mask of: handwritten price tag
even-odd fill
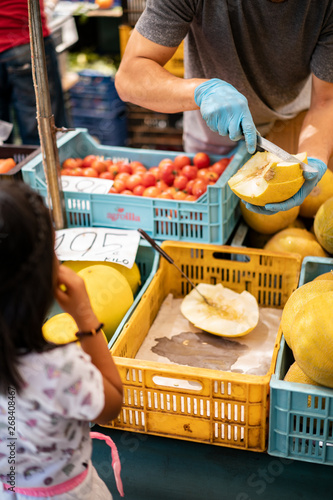
[[[106,228],[81,227],[79,228],[71,228],[56,231],[55,249],[58,259],[61,261],[73,260],[78,261],[104,261],[117,263],[129,268],[131,268],[134,264],[140,239],[140,234],[135,230],[121,230]]]
[[[75,176],[61,176],[62,187],[63,191],[91,193],[98,194],[107,194],[109,190],[113,184],[113,180],[104,179],[91,177]]]

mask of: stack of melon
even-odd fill
[[[255,213],[247,209],[244,202],[248,202],[254,205],[263,206],[267,203],[274,203],[283,201],[297,192],[302,185],[304,180],[299,164],[282,162],[275,156],[266,152],[257,152],[229,181],[229,187],[241,198],[240,205],[243,218],[252,231],[249,237],[253,245],[270,251],[294,253],[300,255],[302,259],[306,256],[326,256],[333,253],[333,174],[332,170],[327,170],[322,178],[300,206],[270,215]],[[307,163],[307,155],[305,153],[295,156]]]
[[[286,342],[293,352],[295,361],[285,376],[285,380],[289,381],[329,387],[333,389],[333,270],[297,288],[289,298],[284,308],[281,320],[282,331]]]
[[[121,265],[107,262],[68,261],[63,264],[70,268],[83,278],[93,310],[100,322],[104,324],[103,333],[108,341],[111,339],[128,310],[134,302],[134,297],[141,283],[141,278],[139,268],[135,262],[131,270]],[[65,343],[76,340],[75,334],[78,329],[74,319],[67,313],[60,313],[50,318],[43,326],[43,334],[46,339],[52,342],[59,343]]]

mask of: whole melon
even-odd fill
[[[296,315],[307,302],[318,296],[322,296],[325,293],[333,291],[333,281],[329,280],[314,280],[304,284],[295,290],[290,296],[285,304],[281,318],[281,327],[285,340],[291,349],[293,349],[293,341],[295,333],[292,329],[293,322],[296,316]]]
[[[101,261],[66,261],[62,264],[70,268],[77,273],[81,270],[92,265],[103,265],[107,266],[112,267],[122,273],[130,285],[134,296],[136,294],[141,284],[141,276],[140,271],[138,265],[134,262],[133,268],[128,268],[120,264],[111,262]]]
[[[302,259],[307,256],[316,256],[327,257],[326,253],[313,234],[309,230],[298,228],[286,228],[272,236],[263,248],[266,250],[278,252],[299,254]]]
[[[290,367],[286,374],[284,378],[285,381],[290,382],[307,384],[314,385],[319,385],[314,381],[307,376],[301,369],[295,361]]]
[[[333,197],[331,197],[322,204],[318,210],[315,216],[314,223],[314,232],[317,239],[321,245],[328,253],[333,254]]]
[[[293,340],[293,352],[295,360],[303,372],[309,377],[317,383],[324,386],[333,388],[333,330],[332,326],[333,298],[333,291],[331,291],[313,298],[304,305],[297,314],[292,325],[294,339],[298,341]]]
[[[311,218],[315,216],[319,208],[325,201],[333,196],[333,173],[331,170],[327,169],[325,173],[321,179],[318,183],[304,200],[300,206],[300,217]]]
[[[285,228],[290,224],[294,222],[298,216],[299,212],[299,207],[294,207],[289,210],[276,213],[271,215],[259,214],[252,211],[248,210],[243,202],[241,200],[240,205],[242,215],[245,221],[249,227],[262,234],[273,234]]]
[[[132,290],[126,278],[117,270],[107,265],[102,264],[100,265],[94,265],[86,267],[78,272],[77,274],[82,277],[85,283],[88,295],[91,302],[92,308],[97,317],[104,325],[103,329],[108,341],[110,340],[126,313],[134,301]]]

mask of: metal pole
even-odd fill
[[[47,74],[44,43],[39,0],[28,0],[29,26],[33,81],[35,90],[38,128],[42,154],[43,166],[47,183],[48,201],[56,229],[63,229],[66,225],[66,215],[63,195],[60,178],[60,166],[56,141],[56,128],[54,122],[54,117],[52,113]]]

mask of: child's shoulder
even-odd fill
[[[21,365],[26,367],[30,366],[43,365],[51,365],[61,366],[69,362],[74,363],[86,362],[90,362],[90,356],[85,353],[78,343],[72,343],[53,348],[39,353],[33,352],[23,356]]]

